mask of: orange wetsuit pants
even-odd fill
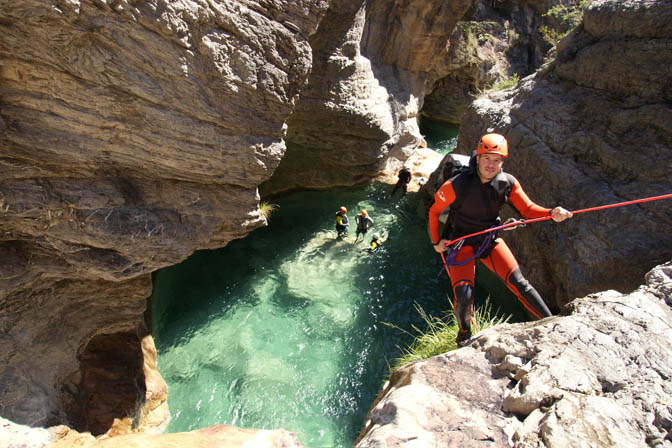
[[[504,241],[499,237],[489,256],[479,259],[487,268],[496,274],[517,297],[524,307],[534,316],[539,319],[553,315],[538,293],[521,274],[517,261]],[[455,299],[454,308],[460,329],[466,330],[470,328],[470,321],[473,308],[473,297],[476,259],[473,259],[461,266],[448,266]],[[474,248],[470,245],[464,245],[455,258],[455,262],[463,261],[474,256]]]

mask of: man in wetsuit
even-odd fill
[[[499,134],[487,134],[482,137],[478,144],[476,155],[471,158],[469,167],[444,183],[436,192],[434,202],[429,211],[429,228],[434,248],[438,253],[450,249],[447,245],[448,241],[496,226],[500,223],[499,212],[504,203],[509,202],[527,219],[549,216],[557,223],[573,216],[570,212],[561,207],[550,209],[544,208],[532,202],[525,193],[519,183],[513,176],[502,171],[503,160],[508,157],[508,146],[505,137]],[[458,346],[464,346],[471,337],[470,322],[472,313],[475,271],[475,254],[485,266],[501,278],[528,311],[538,319],[553,315],[538,293],[521,274],[517,261],[502,238],[494,238],[489,242],[485,240],[490,233],[466,239],[455,256],[449,271],[455,299],[454,309],[459,328],[457,339]],[[444,234],[439,236],[439,216],[446,207],[450,207]]]
[[[359,239],[359,235],[361,234],[365,235],[370,227],[372,227],[374,223],[373,219],[369,216],[367,211],[364,209],[362,209],[360,214],[355,217],[357,227],[356,228],[356,240]]]
[[[405,195],[407,191],[407,187],[412,177],[411,172],[406,167],[402,167],[398,174],[398,181],[392,191],[391,196],[395,195],[396,190],[401,187],[403,190],[403,195]]]
[[[382,245],[385,242],[386,238],[381,238],[381,237],[378,233],[374,233],[372,237],[372,239],[370,243],[370,247],[367,250],[368,253],[371,254],[375,253]]]

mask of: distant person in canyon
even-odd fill
[[[365,209],[362,209],[360,214],[356,215],[355,219],[356,223],[356,242],[359,238],[360,234],[365,235],[369,229],[375,224],[373,220]]]
[[[500,225],[501,221],[499,214],[501,207],[508,202],[524,217],[529,219],[550,216],[556,223],[572,217],[572,213],[559,206],[552,209],[544,208],[532,202],[523,190],[517,179],[502,170],[503,163],[508,156],[508,146],[506,138],[499,134],[491,133],[483,136],[478,143],[476,154],[471,157],[469,167],[445,182],[435,193],[434,202],[429,211],[429,231],[435,251],[440,253],[450,250],[446,258],[455,299],[454,309],[459,329],[457,340],[458,347],[465,345],[471,337],[470,323],[474,297],[475,263],[477,259],[500,278],[530,313],[538,319],[553,315],[534,287],[523,277],[516,259],[504,241],[497,236],[495,231],[461,240],[449,247],[447,242]],[[439,216],[449,206],[448,218],[443,232],[439,232]]]
[[[368,253],[371,254],[375,253],[382,245],[385,241],[387,239],[383,236],[382,238],[377,232],[372,235],[372,239],[370,243],[370,247],[367,250]]]
[[[398,180],[396,184],[391,193],[391,196],[393,196],[398,188],[402,188],[404,196],[407,192],[407,188],[410,181],[412,177],[410,170],[404,166],[398,173]]]
[[[336,224],[337,238],[341,238],[347,234],[349,224],[349,220],[347,216],[347,207],[341,206],[339,210],[336,214]]]

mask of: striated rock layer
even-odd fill
[[[328,4],[321,0],[259,2],[137,1],[0,1],[0,329],[0,415],[21,424],[46,425],[68,422],[97,434],[106,431],[114,417],[138,414],[152,387],[142,366],[148,361],[143,350],[145,301],[151,294],[151,271],[179,262],[198,249],[220,247],[266,223],[258,209],[257,185],[269,178],[284,153],[285,124],[313,63],[308,38],[315,31]]]
[[[23,425],[73,424],[77,429],[102,434],[118,416],[139,415],[153,421],[166,412],[153,398],[161,395],[146,368],[144,311],[151,292],[151,272],[181,261],[196,250],[221,247],[266,223],[259,211],[257,187],[269,179],[281,160],[285,160],[267,190],[271,192],[351,184],[384,172],[391,173],[423,142],[414,119],[422,101],[425,76],[436,58],[444,53],[449,33],[472,1],[382,0],[219,1],[47,0],[0,0],[0,259],[0,345],[0,384],[12,386],[0,388],[0,415]],[[292,149],[285,155],[285,133]]]
[[[467,347],[426,360],[414,362],[396,371],[380,393],[368,416],[367,424],[356,443],[357,448],[406,446],[441,447],[447,446],[494,447],[627,447],[672,446],[672,388],[670,384],[672,347],[672,261],[646,274],[646,284],[629,295],[608,291],[575,300],[564,311],[563,315],[528,323],[499,325],[478,333]]]
[[[471,154],[482,134],[491,131],[503,133],[509,140],[510,156],[503,168],[517,177],[532,200],[546,206],[562,205],[572,211],[672,193],[670,174],[672,170],[672,99],[668,66],[672,60],[672,3],[664,0],[636,2],[604,0],[593,2],[586,12],[583,25],[559,44],[556,60],[524,80],[514,89],[495,93],[474,102],[461,124],[457,153]],[[672,203],[670,199],[582,214],[561,224],[539,223],[503,235],[516,255],[526,276],[555,310],[573,299],[591,293],[611,289],[627,292],[636,288],[642,276],[653,267],[668,260],[672,251]],[[429,180],[427,191],[433,195],[435,181]]]

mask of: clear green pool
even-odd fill
[[[457,144],[459,129],[460,126],[428,119],[427,117],[421,116],[419,123],[420,132],[426,139],[428,147],[443,155],[450,153],[456,148]]]
[[[153,330],[159,355],[159,369],[168,384],[172,419],[168,431],[179,432],[225,422],[242,427],[270,429],[282,428],[296,432],[300,441],[310,448],[351,446],[363,425],[366,414],[386,378],[388,365],[411,340],[402,331],[381,324],[386,321],[413,333],[412,326],[425,327],[412,305],[417,301],[430,315],[441,316],[448,308],[449,281],[446,275],[437,276],[442,267],[428,240],[425,217],[418,195],[388,197],[392,186],[375,184],[320,192],[302,192],[273,201],[281,207],[271,216],[269,225],[219,250],[198,252],[180,265],[161,270],[156,276],[152,307]],[[334,216],[340,205],[346,205],[353,225],[356,212],[366,207],[376,224],[364,239],[355,244],[354,227],[343,241],[335,239]],[[390,233],[382,249],[373,255],[365,253],[373,231]],[[509,306],[522,317],[522,310],[508,292],[500,290],[493,299],[495,307]],[[477,284],[477,305],[486,295],[483,282]]]

